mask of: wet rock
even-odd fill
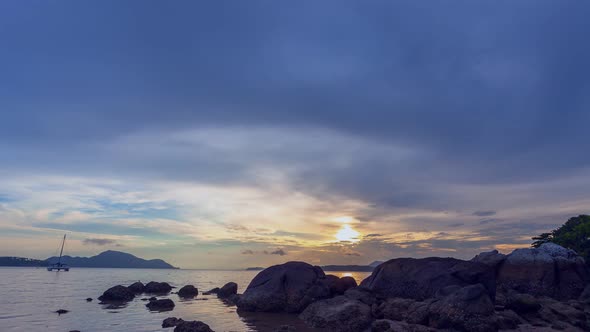
[[[110,288],[101,295],[98,299],[103,302],[127,302],[133,300],[135,294],[126,287],[121,285],[118,285]]]
[[[228,282],[230,283],[227,283],[222,287],[218,289],[216,293],[219,298],[228,298],[232,296],[233,295],[237,294],[238,287],[237,283],[233,282]]]
[[[164,319],[162,323],[162,328],[165,328],[174,327],[178,325],[183,322],[184,322],[184,320],[174,317],[170,317],[165,319]]]
[[[460,260],[452,258],[442,258],[432,257],[422,259],[404,258],[394,259],[381,264],[374,270],[370,276],[361,282],[361,286],[370,290],[380,297],[397,297],[421,300],[434,297],[437,291],[445,287],[453,285],[461,287],[477,284],[483,284],[490,298],[494,299],[496,286],[494,269],[484,264]]]
[[[179,290],[178,293],[179,296],[185,298],[190,298],[194,297],[198,295],[198,289],[192,285],[186,285]]]
[[[573,251],[552,243],[545,243],[538,248],[522,249],[517,249],[507,256],[505,260],[498,269],[498,286],[504,290],[513,290],[520,293],[526,293],[538,296],[547,296],[562,300],[577,299],[590,281],[590,272],[583,259]]]
[[[91,298],[87,298],[86,301],[89,302],[93,301],[93,299]]]
[[[144,292],[146,293],[161,294],[165,294],[170,292],[172,288],[168,283],[164,282],[156,282],[152,281],[145,285]]]
[[[272,266],[260,272],[251,282],[237,303],[238,309],[245,311],[262,312],[289,312],[293,313],[300,312],[307,306],[309,297],[305,298],[308,290],[318,283],[319,279],[323,279],[325,275],[321,268],[302,262],[289,262],[284,264]]]
[[[372,323],[370,332],[430,332],[435,330],[426,326],[415,324],[411,324],[404,322],[390,320],[380,319],[382,320],[377,320]]]
[[[57,315],[61,315],[69,312],[69,311],[64,309],[60,309],[54,312],[59,314]]]
[[[308,326],[318,328],[325,328],[331,331],[352,332],[362,331],[371,324],[371,310],[369,306],[359,301],[348,298],[344,296],[338,296],[333,298],[318,301],[309,305],[299,316]]]
[[[175,327],[174,332],[214,332],[208,325],[200,321],[184,321],[180,323]]]
[[[496,313],[497,321],[497,327],[501,330],[509,330],[517,328],[519,324],[523,323],[522,318],[515,312],[511,310],[503,310]]]
[[[590,304],[590,284],[586,286],[584,290],[580,295],[578,299],[579,301],[583,303]]]
[[[203,293],[203,295],[206,295],[217,294],[217,292],[221,289],[218,287],[216,287],[212,289]]]
[[[172,310],[175,306],[174,302],[172,300],[168,299],[158,299],[160,300],[151,301],[145,305],[151,311],[168,311]]]
[[[151,297],[147,300],[150,302],[156,301],[158,299],[155,297]]]
[[[344,296],[350,299],[354,299],[364,303],[368,305],[372,305],[377,301],[376,297],[374,293],[368,289],[361,287],[354,287],[356,288],[351,288],[346,291],[345,290]]]
[[[356,280],[350,276],[346,276],[341,278],[337,278],[330,286],[330,290],[333,296],[334,295],[340,295],[344,294],[347,290],[358,286]]]
[[[145,288],[144,284],[138,281],[128,286],[129,290],[136,294],[139,294],[144,292]]]
[[[296,330],[296,328],[294,326],[290,325],[282,325],[274,330],[273,332],[295,332]]]
[[[148,298],[141,298],[141,301],[148,301]]]

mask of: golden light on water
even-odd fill
[[[360,233],[354,230],[350,225],[346,224],[342,226],[342,228],[336,233],[335,237],[340,241],[357,242],[358,242]]]

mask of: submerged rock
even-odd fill
[[[172,300],[168,299],[158,299],[160,300],[151,301],[145,305],[151,311],[168,311],[172,310],[175,306],[174,302]]]
[[[86,301],[89,302],[93,301],[93,299],[91,298],[87,298]]]
[[[186,285],[179,290],[178,293],[179,296],[185,298],[190,298],[194,297],[198,295],[198,289],[192,285]]]
[[[69,312],[69,311],[64,309],[60,309],[54,312],[59,314],[58,315],[64,314]]]
[[[208,325],[200,321],[184,321],[180,323],[175,327],[174,332],[214,332]]]
[[[145,293],[162,294],[169,293],[172,289],[172,288],[168,283],[164,282],[156,282],[152,281],[145,285],[144,291]]]
[[[136,294],[139,294],[144,292],[145,288],[144,284],[138,281],[128,286],[129,290]]]
[[[318,284],[320,279],[324,279],[325,275],[321,268],[302,262],[289,262],[284,264],[272,266],[260,272],[251,282],[237,303],[238,309],[246,311],[273,312],[287,312],[294,313],[301,312],[309,303],[310,296],[306,297],[309,290],[314,286]]]
[[[221,289],[218,287],[216,287],[212,289],[203,293],[203,295],[208,295],[215,294]]]
[[[590,281],[590,272],[583,259],[573,251],[552,243],[545,243],[538,248],[522,249],[517,249],[507,256],[505,260],[499,267],[497,272],[498,278],[498,286],[504,290],[514,290],[520,293],[526,293],[538,296],[547,296],[562,300],[577,299]]]
[[[165,328],[174,327],[178,325],[183,322],[185,321],[181,319],[174,317],[170,317],[165,319],[164,319],[162,323],[162,328]]]
[[[238,287],[237,283],[233,282],[229,282],[222,287],[218,289],[216,293],[219,298],[228,298],[232,296],[233,295],[237,294]]]
[[[370,307],[362,302],[342,296],[338,296],[333,298],[318,301],[309,305],[299,316],[308,326],[318,328],[325,328],[331,331],[348,332],[355,332],[362,331],[370,325],[372,320]]]
[[[121,285],[118,285],[110,288],[106,291],[98,299],[103,302],[127,302],[133,300],[136,295],[126,287]]]
[[[390,260],[378,266],[369,277],[361,282],[361,287],[367,288],[381,297],[396,297],[420,300],[431,298],[442,288],[453,285],[461,287],[477,284],[483,284],[490,298],[494,299],[496,286],[494,269],[484,264],[471,262],[452,258],[442,258],[432,257],[423,259],[403,258]]]

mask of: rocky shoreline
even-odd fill
[[[262,270],[251,282],[242,295],[237,293],[238,285],[232,282],[203,294],[215,294],[229,305],[237,307],[238,313],[261,312],[277,312],[297,315],[309,327],[341,332],[454,331],[590,331],[590,271],[582,258],[572,251],[548,242],[539,248],[518,249],[505,256],[496,251],[481,253],[469,261],[451,258],[393,259],[379,265],[359,286],[353,278],[326,275],[320,267],[301,262],[289,262]],[[141,293],[165,295],[173,288],[165,283],[151,282],[145,285],[138,283],[128,286],[115,285],[98,298],[104,304],[128,302]],[[171,317],[163,322],[162,327],[174,327],[174,331],[212,331],[208,324],[198,321],[185,321],[181,318]],[[151,311],[170,311],[175,307],[172,299],[158,299],[153,296],[145,306]],[[181,288],[177,295],[184,297],[196,297],[199,292],[192,284]],[[296,331],[292,326],[280,326],[276,331]]]

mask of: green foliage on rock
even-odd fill
[[[549,233],[543,233],[532,238],[534,241],[531,247],[538,247],[545,243],[550,242],[555,243],[561,246],[575,251],[586,260],[586,263],[590,263],[590,215],[578,215],[580,216],[570,218],[566,223]]]

